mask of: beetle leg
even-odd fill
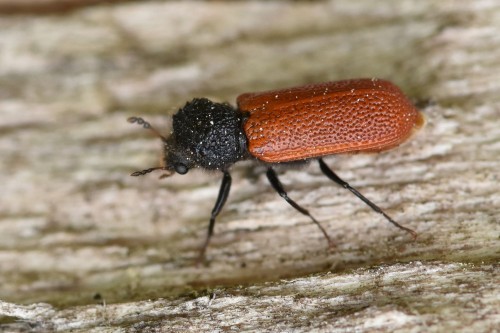
[[[307,216],[317,225],[324,235],[328,242],[330,247],[334,247],[334,243],[329,236],[326,231],[316,219],[304,208],[299,205],[289,197],[285,190],[276,173],[272,168],[268,168],[266,175],[272,186],[277,193],[288,203],[294,208],[302,214]]]
[[[203,245],[200,251],[198,262],[203,261],[205,254],[207,248],[213,233],[216,218],[220,212],[224,205],[228,197],[230,190],[232,179],[229,172],[225,171],[222,180],[221,185],[218,196],[216,202],[212,211],[208,229],[207,236]]]
[[[398,228],[407,232],[411,234],[415,238],[417,237],[417,233],[413,230],[403,226],[396,222],[379,207],[372,202],[364,196],[362,194],[339,177],[331,170],[321,158],[318,159],[321,171],[330,179],[351,192],[376,212],[383,215],[388,221]]]

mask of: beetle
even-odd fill
[[[160,169],[167,173],[162,176],[169,176],[174,173],[183,174],[194,168],[220,171],[223,175],[218,197],[212,211],[205,240],[200,250],[199,258],[203,259],[214,230],[215,221],[228,197],[232,180],[229,170],[238,161],[252,159],[264,164],[267,168],[267,178],[276,192],[295,209],[310,218],[319,228],[330,245],[334,244],[323,226],[305,209],[289,197],[275,171],[276,166],[317,160],[321,170],[328,178],[351,192],[376,212],[384,216],[388,222],[416,237],[416,231],[399,224],[380,208],[332,171],[323,160],[324,156],[343,153],[372,152],[386,151],[403,143],[425,122],[423,116],[397,86],[388,81],[379,79],[354,79],[321,83],[270,91],[243,94],[238,97],[236,108],[226,103],[216,103],[204,98],[196,98],[187,103],[174,114],[171,134],[167,137],[160,134],[150,123],[139,117],[131,117],[127,120],[151,130],[163,141],[163,153],[161,166],[134,172],[131,176],[141,176]]]

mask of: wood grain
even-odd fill
[[[0,330],[18,330],[129,331],[328,331],[407,332],[452,331],[492,332],[499,326],[500,136],[500,48],[497,1],[335,1],[329,2],[142,2],[92,7],[57,16],[1,16],[0,25]],[[158,181],[157,177],[129,178],[130,172],[157,164],[162,144],[148,132],[126,122],[127,116],[143,116],[166,135],[169,116],[190,99],[201,96],[234,103],[240,93],[355,77],[378,77],[392,80],[420,105],[428,124],[413,140],[388,153],[334,157],[326,161],[341,176],[403,224],[420,233],[414,242],[347,192],[324,178],[315,164],[281,173],[287,192],[321,221],[338,246],[328,252],[322,235],[310,221],[293,210],[268,185],[260,167],[243,164],[234,167],[232,194],[217,224],[206,268],[192,265],[202,243],[221,175],[197,172]]]

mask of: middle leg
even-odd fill
[[[330,247],[334,247],[334,244],[324,228],[322,226],[309,212],[309,211],[299,205],[289,197],[285,190],[276,173],[272,168],[268,168],[266,175],[272,186],[279,195],[288,203],[294,208],[298,211],[304,215],[308,216],[319,228],[322,232],[328,242]]]

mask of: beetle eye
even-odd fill
[[[174,167],[176,172],[179,174],[186,174],[188,171],[188,167],[186,165],[182,164],[176,164]]]

